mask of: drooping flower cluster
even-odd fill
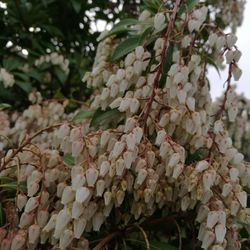
[[[146,11],[142,12],[135,30],[151,26],[155,39],[148,44],[139,44],[124,56],[112,62],[110,58],[119,41],[116,37],[108,37],[99,44],[92,72],[86,74],[84,78],[88,86],[94,88],[90,101],[90,109],[106,112],[118,110],[124,118],[118,121],[114,128],[110,128],[108,123],[95,129],[87,118],[79,124],[68,121],[59,126],[52,126],[65,118],[63,106],[52,102],[46,105],[34,104],[15,120],[16,124],[9,132],[13,140],[19,141],[19,147],[15,150],[9,150],[0,165],[2,177],[18,177],[19,182],[27,181],[27,191],[18,190],[16,205],[20,213],[18,230],[5,230],[1,248],[6,249],[20,249],[27,246],[35,250],[38,245],[47,243],[60,248],[77,247],[88,250],[88,233],[97,232],[104,228],[108,230],[115,213],[116,220],[111,223],[125,228],[153,215],[158,211],[162,211],[162,216],[177,213],[184,214],[191,210],[196,214],[193,223],[199,222],[197,238],[201,241],[201,248],[217,250],[240,248],[239,230],[241,226],[242,218],[247,216],[247,194],[243,187],[250,187],[250,165],[244,162],[244,157],[236,148],[224,123],[224,113],[228,112],[229,121],[234,121],[240,108],[232,91],[231,78],[238,80],[241,74],[238,64],[241,54],[235,45],[237,38],[232,34],[225,34],[214,26],[212,22],[212,15],[206,6],[199,5],[189,12],[176,15],[182,3],[176,0],[170,14],[160,10],[155,16]],[[216,65],[228,64],[229,74],[227,81],[228,88],[220,105],[213,106],[209,91],[209,84],[206,78],[207,58],[215,56]],[[25,134],[45,127],[49,127],[33,138]],[[201,33],[205,28],[210,34],[206,40]],[[40,97],[34,94],[30,100],[36,100]]]
[[[15,81],[14,76],[10,73],[4,68],[0,68],[0,82],[3,82],[3,86],[6,88],[12,87],[15,83]]]
[[[57,52],[53,52],[53,53],[42,56],[34,62],[37,67],[40,65],[44,63],[51,63],[53,65],[59,66],[65,73],[66,74],[70,73],[69,72],[69,63],[68,59],[65,59],[61,54],[60,56]]]

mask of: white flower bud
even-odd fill
[[[229,64],[234,60],[234,52],[232,50],[228,50],[225,56],[226,58],[226,63]]]
[[[232,185],[229,183],[225,183],[223,186],[222,192],[222,196],[225,197],[227,197],[232,190]]]
[[[74,219],[78,219],[82,214],[84,210],[84,208],[82,204],[83,203],[80,203],[76,201],[74,201],[72,205],[72,209],[71,214],[72,212],[72,218]]]
[[[142,168],[143,169],[139,169],[139,170],[135,183],[140,186],[144,182],[146,178],[148,173],[147,174],[147,170]]]
[[[131,102],[130,98],[123,98],[123,100],[122,100],[118,109],[120,112],[124,112],[128,110],[130,107],[130,100]]]
[[[63,231],[66,227],[69,222],[70,222],[71,218],[71,214],[69,210],[70,209],[65,208],[59,212],[57,216],[56,221],[55,229],[53,237],[56,237],[54,238],[59,239],[61,234],[62,234]]]
[[[200,223],[205,220],[205,219],[210,211],[209,207],[205,205],[201,205],[198,211],[197,215],[196,220]]]
[[[155,145],[160,146],[164,141],[167,135],[166,131],[163,129],[161,131],[160,129],[157,133],[156,142],[155,140]]]
[[[20,211],[23,209],[26,204],[28,199],[26,195],[20,194],[17,195],[16,203],[17,207],[19,210]]]
[[[65,205],[73,201],[75,196],[75,193],[71,186],[66,186],[63,191],[61,201],[61,203]]]
[[[183,164],[180,163],[176,165],[173,169],[173,178],[176,179],[180,176],[183,171],[184,167]]]
[[[132,130],[136,125],[136,120],[133,118],[128,118],[126,121],[124,131],[125,133],[129,132],[133,131]]]
[[[168,164],[168,166],[172,168],[173,167],[175,167],[180,160],[180,154],[178,153],[173,153],[170,158]]]
[[[110,94],[110,92],[109,88],[104,88],[102,91],[101,96],[102,97],[100,97],[102,101],[106,100],[109,96]]]
[[[132,98],[130,104],[130,112],[133,114],[137,113],[140,107],[140,103],[136,98]]]
[[[131,152],[127,151],[123,154],[124,162],[126,169],[130,169],[131,165],[133,161],[133,153]]]
[[[133,151],[134,151],[136,144],[136,138],[134,134],[133,133],[129,133],[131,134],[126,135],[126,142],[128,150]]]
[[[220,38],[219,36],[216,42],[216,46],[217,50],[220,50],[225,46],[226,40],[224,36],[220,36]]]
[[[11,246],[11,250],[17,250],[21,249],[24,245],[26,241],[26,240],[24,236],[20,234],[16,234],[12,240]]]
[[[93,223],[93,230],[96,231],[100,231],[100,228],[104,221],[104,216],[102,212],[99,212],[94,215],[92,223]]]
[[[110,165],[109,161],[103,161],[100,166],[100,177],[104,177],[109,171]]]
[[[133,132],[136,138],[136,142],[138,145],[141,141],[143,135],[143,131],[142,128],[137,126],[137,128],[136,126],[133,130]]]
[[[66,183],[62,182],[57,185],[57,189],[56,193],[57,197],[61,198],[63,193],[64,188],[66,187]]]
[[[95,184],[98,178],[99,174],[98,170],[94,168],[89,168],[86,172],[86,177],[87,183],[89,187],[94,187]]]
[[[163,26],[165,22],[165,15],[162,13],[157,13],[154,18],[154,27],[157,31],[161,29]]]
[[[122,176],[125,168],[125,164],[123,159],[121,158],[117,160],[116,163],[116,175],[118,176]]]
[[[243,154],[239,153],[237,153],[234,155],[233,162],[236,166],[237,165],[239,164],[243,161],[244,157]]]
[[[242,55],[241,51],[237,50],[236,49],[233,53],[234,58],[235,62],[238,62],[240,59]]]
[[[29,198],[29,199],[26,204],[25,209],[24,208],[25,213],[28,213],[32,211],[37,208],[37,207],[39,204],[39,198],[37,197],[33,197]]]
[[[79,174],[78,174],[73,178],[72,179],[72,189],[75,191],[79,188],[85,184],[86,180],[84,176],[85,175]]]
[[[80,238],[82,235],[86,226],[87,222],[87,221],[84,217],[80,217],[79,219],[74,220],[74,227],[73,225],[74,231],[74,236],[76,239],[80,239]]]
[[[130,66],[134,63],[135,59],[136,58],[134,53],[132,53],[134,52],[130,53],[126,56],[125,61],[125,67],[129,67]]]
[[[102,148],[106,146],[110,138],[110,134],[109,131],[103,131],[101,135],[100,144]]]
[[[108,106],[112,109],[114,109],[119,107],[120,106],[123,99],[120,97],[117,98]]]
[[[46,224],[48,220],[49,216],[49,212],[46,210],[39,210],[37,213],[37,218],[36,216],[37,222],[40,228],[43,228]]]
[[[214,132],[215,134],[219,134],[219,133],[223,132],[224,128],[224,125],[222,121],[221,120],[217,120],[214,124]]]
[[[58,138],[62,139],[66,136],[69,135],[70,131],[70,129],[69,125],[65,123],[66,124],[61,125],[58,131],[57,132],[57,136]]]
[[[182,44],[182,48],[188,48],[186,47],[190,46],[191,42],[191,37],[190,36],[186,36],[182,39],[181,46]]]
[[[201,248],[206,249],[207,249],[211,246],[215,239],[215,234],[211,231],[206,231],[203,238],[202,243],[202,244]]]
[[[194,111],[195,109],[195,99],[192,97],[188,97],[186,101],[187,107],[188,105],[189,110]]]
[[[239,170],[236,168],[232,168],[229,170],[230,178],[233,182],[236,182],[238,178],[239,174]]]
[[[66,249],[70,244],[74,237],[73,232],[71,230],[67,229],[61,234],[59,244],[59,246],[60,249]]]
[[[247,207],[247,193],[244,191],[240,191],[242,192],[236,192],[235,194],[242,207],[245,208]]]
[[[82,203],[86,201],[89,197],[90,196],[90,192],[88,188],[84,187],[80,187],[76,192],[76,195],[75,200],[80,203]]]
[[[2,240],[1,243],[1,250],[10,250],[11,246],[11,240],[7,238],[6,238]]]
[[[42,231],[49,232],[55,228],[56,222],[57,214],[53,214],[50,219],[46,225],[43,229]]]
[[[209,163],[207,161],[203,160],[201,161],[199,161],[196,165],[195,170],[200,173],[201,172],[202,172],[208,168],[209,167]]]
[[[226,227],[224,225],[220,224],[218,224],[217,226],[216,224],[215,231],[216,241],[217,243],[221,243],[222,244],[224,240],[226,233]]]
[[[104,194],[104,200],[105,206],[108,206],[110,204],[112,197],[112,193],[108,191],[107,190]]]
[[[81,130],[78,126],[77,128],[73,128],[70,133],[70,141],[73,142],[79,140],[81,136]]]
[[[232,70],[232,73],[235,81],[237,81],[241,78],[242,72],[242,70],[236,66],[234,66]]]
[[[183,89],[177,91],[177,96],[180,103],[180,104],[184,104],[186,100],[187,94],[187,92]]]
[[[26,212],[22,213],[21,218],[20,216],[19,227],[22,228],[23,228],[31,224],[32,224],[34,218],[34,214],[28,213],[24,213]]]
[[[98,197],[102,197],[105,187],[105,181],[103,180],[98,180],[96,184],[96,196]]]
[[[143,58],[144,50],[143,46],[138,46],[137,48],[136,46],[135,53],[136,59],[141,60]]]
[[[82,151],[84,146],[83,142],[81,141],[74,141],[72,144],[72,156],[74,157],[78,157]]]
[[[208,213],[207,220],[207,226],[210,230],[211,229],[215,226],[219,219],[219,216],[217,211],[211,211]]]
[[[212,33],[209,35],[208,42],[209,40],[209,44],[212,48],[216,42],[218,37],[216,33]]]
[[[230,209],[231,215],[236,216],[240,208],[240,203],[237,201],[233,200],[232,202],[231,200]]]
[[[123,69],[119,69],[116,74],[116,80],[119,81],[121,81],[124,77],[125,79],[125,70]]]
[[[31,244],[35,244],[38,240],[40,236],[41,229],[40,229],[39,225],[35,224],[34,224],[30,226],[28,230],[28,235],[29,243]]]
[[[227,35],[226,37],[226,41],[228,48],[232,48],[236,43],[238,39],[237,36],[231,33],[232,34]]]
[[[139,19],[139,21],[145,21],[150,18],[151,14],[152,13],[147,10],[145,10],[140,14]]]
[[[118,203],[115,205],[119,207],[122,203],[125,197],[125,192],[121,190],[118,190],[115,197],[116,197],[116,202]]]

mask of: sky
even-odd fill
[[[244,93],[249,99],[250,97],[250,14],[250,0],[247,0],[246,6],[244,14],[244,18],[242,26],[238,28],[237,33],[238,40],[236,44],[238,48],[242,53],[242,56],[240,60],[239,65],[243,72],[241,79],[237,82],[232,82],[236,84],[238,93]],[[226,81],[227,77],[227,70],[221,73],[221,79],[218,75],[217,70],[210,68],[208,77],[210,81],[211,85],[211,92],[213,99],[221,95],[225,87],[225,85],[223,89],[223,83]]]

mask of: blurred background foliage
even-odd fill
[[[22,109],[26,107],[30,104],[28,100],[28,93],[35,89],[41,92],[42,96],[48,99],[69,99],[71,108],[75,107],[77,101],[85,101],[90,92],[81,81],[84,74],[90,67],[93,62],[97,43],[97,38],[102,30],[106,28],[111,28],[113,24],[121,19],[136,16],[139,10],[140,0],[33,0],[9,0],[0,2],[0,69],[3,68],[13,75],[15,80],[13,87],[5,88],[2,81],[0,81],[0,103],[5,103],[10,104],[14,108]],[[56,52],[69,61],[69,72],[67,73],[56,65],[46,62],[38,66],[35,62],[39,57]]]

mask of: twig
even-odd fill
[[[136,224],[135,227],[137,227],[141,232],[142,233],[145,240],[146,246],[146,250],[150,250],[150,245],[149,240],[146,233],[142,227]]]
[[[62,123],[54,125],[53,125],[40,130],[41,131],[36,132],[34,135],[25,139],[24,140],[19,147],[19,148],[13,150],[13,151],[9,157],[5,160],[5,158],[3,158],[3,163],[0,167],[0,171],[1,170],[6,167],[7,164],[26,146],[31,143],[32,140],[39,135],[44,132],[51,129],[58,127],[62,125]]]
[[[147,102],[146,110],[143,116],[144,128],[144,132],[146,132],[146,125],[152,105],[154,98],[156,94],[156,90],[159,86],[159,84],[160,78],[162,74],[164,61],[166,57],[170,44],[170,36],[174,28],[174,26],[177,14],[177,11],[180,4],[181,0],[176,0],[172,15],[165,34],[164,36],[164,40],[165,40],[163,49],[161,55],[160,62],[157,67],[158,69],[154,80],[153,87],[153,91],[148,103]]]

